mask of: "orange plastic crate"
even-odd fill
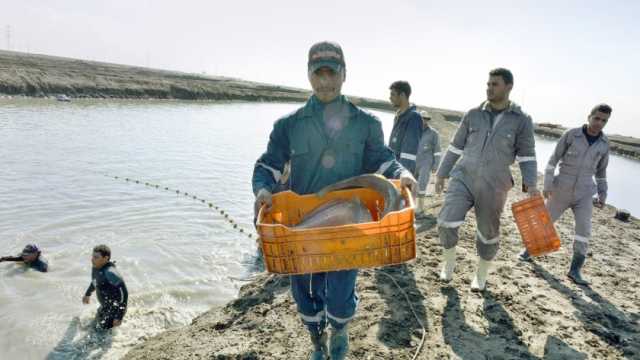
[[[382,266],[402,263],[415,258],[416,252],[413,200],[407,188],[402,190],[402,195],[405,200],[405,207],[398,211],[388,213],[384,218],[378,220],[378,210],[384,207],[383,197],[377,192],[370,189],[359,188],[332,192],[320,199],[314,195],[299,195],[290,191],[274,194],[271,212],[260,209],[257,226],[266,268],[268,272],[284,274],[300,274]],[[373,222],[319,228],[297,229],[290,226],[299,223],[304,216],[321,204],[333,199],[350,199],[357,195],[373,215]],[[395,186],[399,187],[399,181],[394,181]]]
[[[550,253],[560,249],[560,241],[549,213],[545,206],[542,196],[535,197],[526,199],[512,204],[512,210],[515,220],[523,241],[524,245],[531,256],[538,256]]]

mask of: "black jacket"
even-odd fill
[[[103,311],[111,315],[118,320],[122,320],[126,312],[128,297],[128,292],[124,280],[115,267],[115,263],[109,262],[99,269],[92,268],[92,281],[84,296],[90,296],[94,290],[97,290],[97,297]]]
[[[394,121],[394,125],[389,140],[389,146],[393,151],[397,160],[417,178],[416,165],[416,159],[418,150],[418,146],[422,135],[422,119],[420,115],[417,111],[415,105],[413,105],[401,114],[397,115]]]
[[[3,261],[18,262],[22,262],[29,267],[35,270],[42,272],[48,272],[48,263],[46,259],[45,260],[41,254],[35,261],[28,263],[24,262],[23,257],[19,255],[14,257],[9,256],[0,258]]]

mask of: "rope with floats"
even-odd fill
[[[247,235],[247,237],[253,239],[258,237],[251,231],[247,230],[242,227],[230,216],[228,211],[226,211],[213,203],[194,194],[164,186],[127,177],[123,177],[105,174],[106,177],[142,185],[153,188],[170,192],[174,192],[178,195],[183,195],[188,198],[190,198],[208,206],[208,208],[222,216],[232,227],[241,233]]]

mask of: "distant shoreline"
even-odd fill
[[[173,100],[243,101],[250,102],[283,102],[302,103],[310,96],[310,91],[291,87],[260,83],[225,77],[186,73],[133,66],[0,50],[0,98],[14,97],[54,98],[58,95],[65,95],[72,99],[85,98],[94,99]],[[609,136],[612,152],[625,157],[640,160],[640,139],[616,135]],[[459,122],[464,112],[423,106],[418,108],[430,111],[435,121]],[[349,96],[350,100],[362,107],[386,111],[394,111],[389,101],[361,97]],[[566,129],[557,125],[545,123],[538,123],[535,130],[536,134],[544,137],[559,138]]]
[[[302,103],[309,97],[310,91],[291,87],[247,81],[234,78],[187,73],[108,63],[0,50],[0,96],[21,96],[41,98],[65,95],[71,98],[120,99],[161,99],[231,101],[235,100],[254,102],[291,102]],[[364,107],[383,110],[393,110],[389,102],[367,98],[349,96],[353,102]],[[462,112],[426,107],[421,107],[440,114],[448,119],[460,119]]]

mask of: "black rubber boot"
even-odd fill
[[[584,286],[588,286],[590,283],[581,277],[581,270],[586,260],[585,255],[579,254],[574,252],[571,264],[569,273],[567,275],[575,284]]]
[[[334,329],[332,331],[330,342],[330,360],[345,360],[348,352],[349,347],[349,343],[348,330],[346,324],[342,329],[338,330]]]
[[[526,249],[523,250],[523,251],[519,253],[518,258],[521,261],[526,261],[528,262],[532,260],[532,259],[530,255]]]
[[[327,360],[328,358],[327,334],[323,331],[322,333],[318,334],[310,333],[313,346],[313,350],[310,356],[309,360]]]

